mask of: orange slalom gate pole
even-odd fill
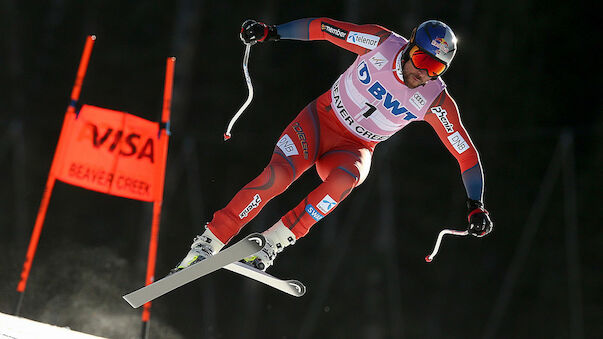
[[[146,285],[153,284],[156,261],[160,220],[163,200],[163,196],[169,137],[170,133],[169,129],[173,88],[174,71],[176,58],[171,57],[167,59],[162,114],[158,137],[159,137],[162,151],[161,155],[162,159],[159,163],[158,173],[156,176],[156,187],[158,187],[153,207],[153,218],[149,245],[148,260],[146,276]],[[151,302],[144,304],[142,315],[142,338],[148,338],[149,333]]]
[[[80,95],[83,82],[87,69],[90,57],[92,51],[93,45],[97,37],[93,35],[88,35],[86,42],[78,70],[74,86],[72,90],[71,97],[71,102],[68,108],[68,110],[74,111],[75,107]]]
[[[62,142],[62,132],[66,130],[75,113],[75,107],[79,98],[83,81],[85,76],[93,45],[96,38],[93,34],[87,37],[87,38],[80,62],[75,82],[72,91],[69,104],[66,112],[59,139],[55,152],[41,202],[28,248],[19,283],[18,282],[17,290],[20,294],[14,315],[19,315],[22,304],[27,282],[38,244],[50,199],[56,179],[54,175],[54,171],[57,161],[57,155],[60,150]]]

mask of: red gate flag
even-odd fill
[[[145,201],[161,200],[158,184],[163,181],[162,163],[164,158],[164,144],[159,142],[160,124],[127,113],[88,105],[83,105],[78,115],[67,113],[65,126],[60,135],[56,158],[51,172],[57,179],[69,184],[104,193],[127,198]]]
[[[56,180],[99,192],[132,199],[153,202],[153,218],[149,246],[146,283],[151,284],[154,279],[160,219],[163,199],[164,180],[168,146],[171,103],[175,61],[174,57],[167,59],[162,118],[160,123],[149,121],[127,113],[88,105],[84,105],[78,113],[75,110],[96,36],[88,36],[81,59],[71,97],[71,101],[66,111],[59,139],[28,248],[17,291],[21,294],[14,315],[19,315],[27,282],[40,237],[53,188]],[[151,303],[146,303],[142,314],[143,328],[143,338],[148,337]]]

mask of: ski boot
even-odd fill
[[[262,250],[249,257],[244,258],[240,261],[246,264],[257,269],[264,271],[273,264],[273,262],[276,257],[276,253],[275,248],[272,242],[269,238],[266,238],[266,242]]]
[[[203,234],[196,236],[194,239],[190,250],[183,260],[179,263],[180,264],[169,272],[172,274],[197,263],[215,254],[225,246],[207,227]]]
[[[263,233],[266,239],[266,243],[262,249],[262,250],[249,257],[243,259],[241,262],[260,270],[265,271],[268,267],[272,266],[277,254],[283,251],[284,248],[295,243],[296,239],[295,235],[279,220],[279,221],[269,229]]]

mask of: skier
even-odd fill
[[[323,182],[310,193],[294,208],[263,233],[267,240],[265,247],[253,256],[245,259],[246,263],[264,271],[273,264],[276,255],[305,235],[314,224],[333,211],[351,191],[366,179],[375,145],[387,139],[411,122],[425,120],[432,126],[448,150],[458,161],[467,195],[468,232],[480,238],[492,230],[493,224],[483,204],[484,179],[478,153],[460,120],[456,103],[449,94],[441,76],[448,68],[456,52],[457,40],[452,30],[444,23],[434,20],[426,21],[413,30],[410,40],[378,25],[358,25],[326,18],[305,18],[279,25],[269,25],[252,20],[244,21],[239,37],[247,44],[285,39],[302,40],[326,40],[358,55],[353,64],[335,81],[330,90],[320,96],[301,111],[282,133],[274,149],[270,162],[261,174],[241,189],[224,208],[216,212],[202,234],[195,238],[187,255],[172,272],[183,269],[220,251],[242,227],[257,215],[267,202],[282,192],[305,171],[314,165]]]

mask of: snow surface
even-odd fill
[[[95,336],[79,332],[73,331],[68,328],[55,326],[34,321],[28,319],[0,313],[0,339],[38,339],[42,338],[47,339],[98,339],[103,337]]]

